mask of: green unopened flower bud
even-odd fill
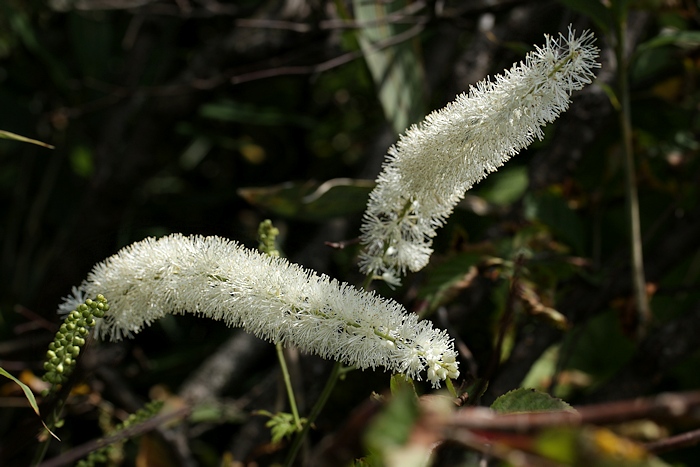
[[[93,304],[94,303],[93,300],[88,298],[85,302],[85,306],[86,305],[89,307],[91,307]]]
[[[55,371],[60,374],[63,373],[64,369],[64,367],[62,363],[60,363],[56,365]]]

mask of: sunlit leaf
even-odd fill
[[[14,140],[28,143],[33,144],[51,149],[54,149],[54,146],[48,144],[43,142],[12,133],[7,131],[0,130],[0,138]]]
[[[36,414],[40,416],[39,408],[33,393],[29,387],[18,379],[13,376],[4,369],[0,367],[0,374],[10,379],[20,386],[24,393],[30,405]],[[55,438],[60,441],[60,440],[46,425],[42,420],[42,424],[49,433]]]
[[[403,133],[405,129],[422,118],[424,113],[423,93],[424,75],[422,67],[417,57],[417,45],[410,41],[405,41],[383,48],[378,47],[384,42],[393,39],[406,30],[406,26],[392,23],[390,16],[392,12],[406,7],[406,1],[379,2],[362,0],[354,0],[353,4],[356,19],[359,23],[368,25],[357,29],[357,38],[363,52],[364,57],[378,91],[378,96],[387,119],[390,121],[396,133]]]
[[[519,388],[502,395],[495,400],[490,408],[500,414],[513,413],[553,411],[575,411],[570,405],[561,399],[555,398],[546,393],[539,391],[535,389]]]

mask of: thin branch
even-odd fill
[[[358,50],[346,53],[333,58],[324,62],[312,65],[305,65],[281,67],[261,70],[234,76],[230,78],[231,84],[237,84],[271,77],[297,75],[314,74],[321,73],[348,63],[363,56],[363,52]],[[413,27],[384,41],[374,44],[375,52],[399,44],[419,35],[424,30],[425,22],[419,22]]]
[[[700,405],[700,391],[677,393],[666,393],[653,397],[628,400],[576,407],[577,412],[560,411],[554,412],[521,413],[500,415],[487,408],[481,407],[468,407],[460,410],[443,423],[445,428],[459,428],[524,432],[555,426],[573,426],[585,424],[607,424],[642,419],[665,419],[691,415]]]
[[[691,431],[652,442],[646,443],[644,446],[646,450],[654,454],[658,454],[696,445],[700,443],[700,429],[696,429]]]
[[[626,12],[622,12],[620,17],[616,19],[617,27],[617,36],[616,53],[618,65],[618,82],[621,104],[620,115],[620,123],[622,134],[625,169],[625,185],[629,225],[630,250],[632,267],[632,280],[636,305],[637,317],[637,333],[639,338],[644,336],[651,316],[646,291],[646,282],[644,268],[638,193],[632,139],[631,113],[628,71],[628,62],[626,54]]]
[[[107,437],[97,439],[76,447],[60,455],[42,463],[39,467],[60,467],[71,464],[86,456],[91,452],[117,442],[149,432],[170,421],[179,419],[183,419],[189,415],[192,407],[186,406],[176,410],[158,415],[142,423],[127,428]]]

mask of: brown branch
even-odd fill
[[[307,65],[291,66],[260,70],[231,77],[230,80],[232,84],[237,84],[271,77],[310,74],[315,74],[324,72],[350,62],[363,56],[363,51],[353,51],[338,56],[324,62],[312,65]],[[425,22],[421,21],[411,28],[386,40],[374,44],[374,52],[393,46],[406,41],[418,35],[424,30]]]
[[[646,443],[644,446],[646,450],[654,454],[658,454],[696,445],[700,443],[700,429],[696,429],[691,431],[652,442]]]
[[[664,419],[691,416],[697,418],[697,414],[693,413],[700,405],[700,391],[678,393],[665,393],[654,397],[612,402],[576,407],[577,412],[568,412],[564,411],[508,414],[500,415],[487,408],[481,407],[469,407],[460,410],[444,423],[444,427],[525,432],[556,426],[573,426],[585,424],[608,424],[640,419]]]
[[[130,427],[120,431],[113,435],[97,439],[76,447],[60,455],[42,463],[39,467],[60,467],[71,464],[96,450],[117,442],[149,432],[166,423],[178,419],[182,419],[188,416],[191,410],[191,406],[186,406],[176,410],[158,415],[142,423]]]

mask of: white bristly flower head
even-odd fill
[[[370,197],[363,221],[361,240],[364,248],[360,256],[360,268],[364,273],[396,285],[407,270],[417,271],[426,266],[432,251],[432,240],[436,232],[468,190],[535,140],[544,138],[542,127],[553,121],[568,108],[570,95],[592,81],[598,50],[594,45],[594,36],[587,31],[577,37],[570,27],[568,35],[555,38],[546,35],[546,44],[528,54],[524,61],[492,79],[485,79],[442,109],[433,112],[421,123],[413,126],[390,148],[377,184]]]
[[[281,258],[266,255],[219,237],[186,236],[176,234],[158,239],[149,238],[131,245],[95,266],[86,279],[63,303],[70,306],[84,296],[105,295],[111,307],[95,328],[98,335],[116,340],[129,336],[169,313],[178,314],[190,313],[223,321],[230,326],[238,326],[268,341],[294,345],[304,351],[344,362],[362,369],[381,367],[420,380],[425,374],[435,388],[446,378],[456,378],[459,374],[453,342],[444,331],[434,329],[429,321],[418,321],[417,315],[408,312],[399,304],[310,271]]]

